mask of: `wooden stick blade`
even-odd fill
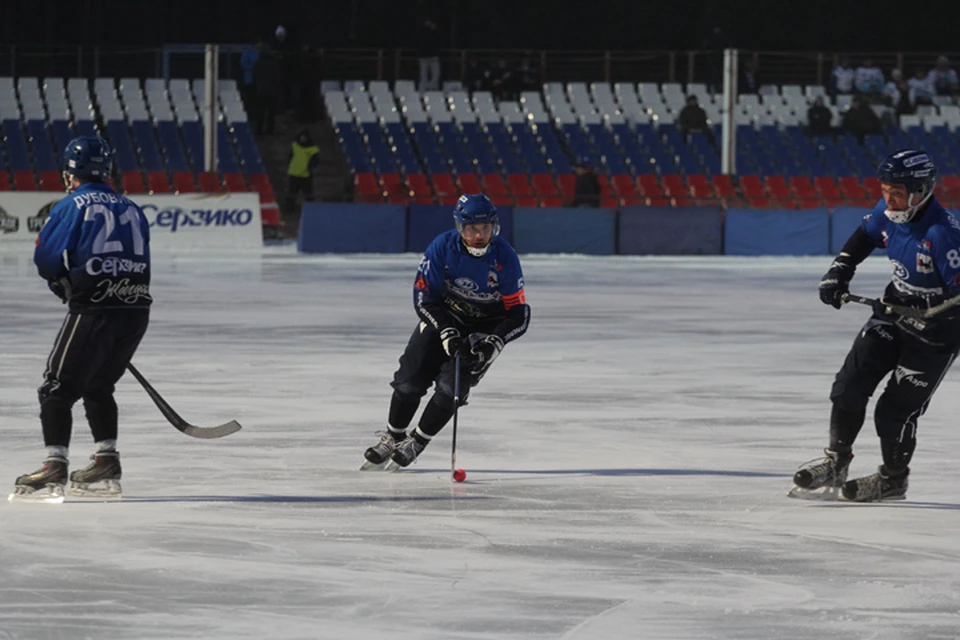
[[[201,439],[215,439],[224,437],[240,431],[242,427],[237,421],[233,420],[227,423],[213,427],[199,427],[191,424],[177,425],[173,425],[189,436]]]

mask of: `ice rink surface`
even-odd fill
[[[522,258],[533,322],[526,336],[507,347],[460,414],[458,462],[470,475],[462,486],[449,480],[450,428],[445,429],[411,469],[397,474],[360,474],[361,455],[385,421],[397,359],[415,325],[410,288],[419,255],[302,257],[289,248],[270,248],[260,256],[155,256],[153,322],[134,362],[176,409],[194,424],[214,425],[236,417],[245,429],[221,441],[194,440],[172,429],[129,375],[118,384],[125,497],[121,503],[0,504],[0,639],[326,639],[495,640],[515,638],[697,640],[947,639],[960,634],[960,372],[951,372],[922,420],[907,502],[866,505],[804,502],[786,498],[792,472],[826,446],[829,384],[869,310],[851,306],[838,312],[819,303],[815,287],[830,258],[603,258],[530,256]],[[18,474],[36,469],[44,457],[34,393],[65,310],[35,275],[28,254],[5,250],[0,257],[0,477],[5,495]],[[878,441],[869,422],[858,441],[852,475],[869,474],[880,462]],[[863,264],[852,290],[878,295],[890,272],[884,257]],[[93,444],[80,406],[76,407],[72,464],[84,466]]]

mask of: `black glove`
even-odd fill
[[[447,355],[452,357],[461,347],[462,342],[459,330],[453,327],[449,327],[442,330],[440,334],[441,343],[444,350]]]
[[[504,347],[504,342],[498,335],[476,332],[469,335],[470,355],[470,373],[476,376],[482,376],[489,368]]]
[[[61,299],[62,303],[67,303],[72,293],[72,287],[68,277],[65,276],[56,280],[48,281],[48,288]]]
[[[849,291],[849,283],[855,272],[855,267],[849,260],[849,256],[842,254],[836,258],[827,272],[821,279],[819,285],[819,295],[822,302],[839,310],[843,302],[841,297]]]

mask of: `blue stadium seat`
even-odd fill
[[[32,171],[26,140],[23,133],[20,120],[8,119],[4,119],[2,123],[3,136],[6,143],[6,150],[11,170],[15,172],[18,171]]]
[[[154,127],[150,122],[143,120],[138,121],[133,121],[131,125],[134,143],[139,152],[143,167],[148,172],[161,172],[166,171],[163,161],[158,150],[154,134]]]
[[[34,164],[37,171],[60,171],[60,163],[56,159],[47,126],[45,120],[29,120],[27,123],[27,129],[30,139],[33,151]]]
[[[221,172],[226,173],[233,173],[240,172],[240,167],[235,153],[233,148],[232,139],[225,122],[221,121],[217,123],[217,134],[216,139],[218,167]]]
[[[203,135],[202,124],[198,121],[186,121],[181,124],[181,129],[187,152],[188,157],[192,166],[195,175],[202,171],[204,167],[203,142]]]
[[[126,122],[121,120],[111,120],[106,123],[107,134],[110,144],[114,150],[117,170],[122,172],[127,171],[140,171],[141,169],[135,155],[127,127]]]
[[[266,173],[265,169],[253,135],[247,122],[240,121],[232,123],[232,131],[235,138],[240,157],[248,173]]]
[[[157,132],[162,153],[166,157],[168,165],[172,173],[185,172],[190,172],[190,167],[185,158],[182,144],[180,140],[178,127],[176,123],[172,121],[161,121],[157,123]]]
[[[53,120],[51,124],[55,147],[57,153],[56,157],[60,157],[70,140],[77,136],[67,120]]]

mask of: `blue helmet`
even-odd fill
[[[937,173],[936,168],[930,156],[923,150],[902,150],[888,156],[882,160],[877,169],[877,176],[881,183],[895,185],[903,185],[908,193],[908,206],[904,211],[886,210],[886,215],[894,222],[901,223],[910,221],[916,213],[933,195]]]
[[[77,179],[95,181],[104,181],[110,177],[112,168],[112,150],[104,139],[98,136],[83,136],[72,139],[67,145],[63,152],[64,172]]]
[[[492,224],[491,242],[494,236],[498,235],[500,228],[498,212],[496,208],[488,197],[483,194],[465,194],[460,196],[453,213],[457,230],[463,236],[465,226],[477,224]],[[481,248],[464,243],[471,255],[480,256],[484,255],[488,249],[489,244]]]

